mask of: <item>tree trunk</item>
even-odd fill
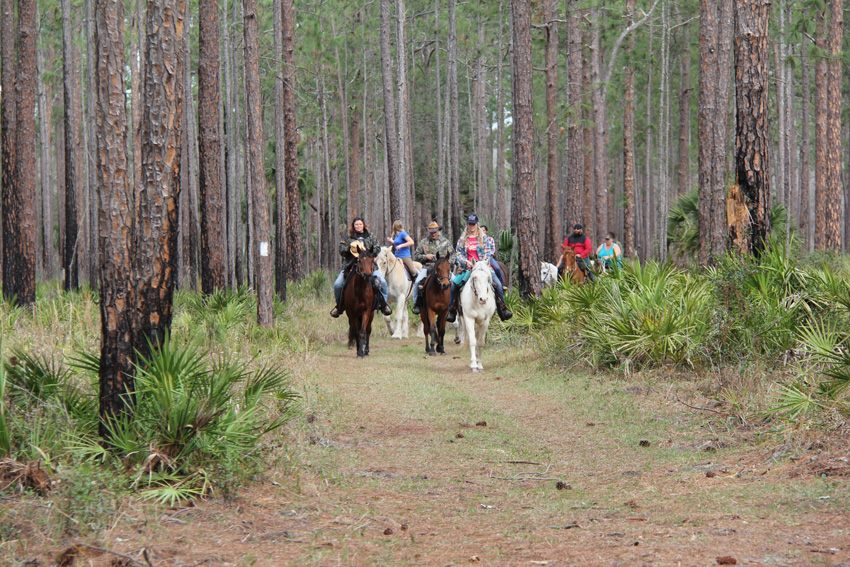
[[[79,288],[79,249],[85,246],[85,242],[79,242],[80,230],[79,204],[83,202],[80,174],[79,102],[75,53],[70,0],[61,0],[63,44],[63,88],[64,160],[65,198],[64,216],[65,220],[63,260],[64,278],[64,289],[67,291]]]
[[[274,246],[275,254],[275,291],[280,301],[286,301],[286,219],[285,176],[285,144],[283,98],[284,83],[283,76],[283,47],[282,14],[281,0],[273,0],[273,23],[275,62],[274,120],[275,152],[275,238]]]
[[[41,245],[41,256],[39,260],[43,279],[48,280],[53,278],[55,274],[55,258],[53,234],[54,216],[53,199],[56,192],[54,173],[52,162],[53,151],[50,132],[52,125],[52,95],[49,91],[49,87],[44,80],[45,59],[44,46],[37,49],[37,68],[36,75],[38,123],[39,171],[39,180],[40,224],[39,230]]]
[[[0,78],[0,89],[3,93],[0,99],[0,136],[2,144],[2,192],[4,205],[2,214],[3,218],[1,225],[6,226],[6,194],[12,195],[15,191],[15,152],[16,148],[15,139],[16,128],[15,105],[15,67],[16,55],[15,51],[16,21],[14,9],[14,0],[2,0],[2,23],[0,23],[0,57],[2,64],[2,78]],[[0,266],[5,266],[4,241],[7,237],[6,230],[0,230]],[[3,273],[5,278],[5,270],[0,269]]]
[[[222,170],[222,137],[220,121],[221,90],[220,85],[220,59],[218,3],[214,0],[200,0],[199,13],[198,116],[199,130],[199,185],[201,228],[200,232],[201,256],[201,283],[203,293],[208,294],[226,287],[227,279],[225,260],[226,245],[224,231]]]
[[[589,219],[583,210],[583,155],[585,144],[581,123],[582,115],[582,78],[583,74],[582,58],[581,16],[578,5],[579,0],[568,0],[567,26],[568,44],[567,60],[568,64],[568,86],[570,110],[567,116],[567,147],[566,164],[567,168],[566,187],[567,212],[566,217],[566,230],[569,231],[573,224]],[[559,247],[556,252],[561,252]]]
[[[460,199],[460,161],[459,132],[460,128],[458,91],[457,14],[457,0],[449,0],[449,21],[450,25],[448,47],[449,131],[449,191],[450,195],[449,210],[449,216],[451,220],[449,235],[452,241],[458,236],[463,226],[462,216],[464,212]],[[458,233],[452,235],[452,230]]]
[[[411,220],[412,201],[410,197],[410,183],[408,158],[409,154],[407,146],[409,129],[407,104],[408,100],[408,91],[405,28],[405,0],[395,0],[396,10],[396,20],[397,88],[398,92],[397,109],[397,140],[396,149],[398,153],[397,170],[398,181],[397,190],[399,194],[400,207],[398,216],[393,215],[393,219],[403,219],[404,224],[410,224]]]
[[[547,176],[546,180],[547,188],[547,221],[546,243],[544,249],[544,257],[558,257],[562,232],[561,220],[560,192],[558,188],[558,149],[559,125],[556,121],[557,103],[556,99],[558,51],[558,37],[556,25],[556,0],[546,0],[544,7],[544,15],[546,35],[546,55],[545,59],[546,71],[547,149]]]
[[[244,27],[248,137],[249,174],[253,205],[253,231],[252,246],[249,253],[254,259],[257,302],[257,320],[261,326],[270,326],[274,323],[273,300],[274,291],[272,277],[273,269],[270,251],[270,225],[268,195],[265,188],[263,120],[259,58],[259,38],[257,6],[256,0],[243,0],[244,10]]]
[[[90,284],[94,289],[100,285],[100,252],[99,235],[100,215],[99,190],[98,135],[95,128],[99,90],[97,83],[96,30],[95,0],[85,0],[86,14],[86,35],[87,71],[86,110],[87,118],[84,122],[84,133],[86,137],[86,166],[87,176],[85,218],[86,232],[88,240],[86,247],[89,255],[88,274]],[[124,160],[128,159],[125,151]]]
[[[634,90],[634,67],[632,61],[632,55],[634,51],[634,34],[629,39],[626,58],[624,105],[623,130],[624,139],[623,152],[623,171],[624,177],[623,186],[625,201],[624,228],[623,236],[624,246],[623,254],[630,257],[635,256],[635,237],[634,228],[635,206],[635,168],[634,145]],[[635,0],[627,0],[626,10],[630,26],[634,21]]]
[[[829,61],[827,67],[827,113],[826,136],[826,178],[824,210],[823,236],[821,250],[841,251],[841,200],[842,196],[841,179],[842,160],[841,131],[841,112],[842,60],[841,56],[843,27],[843,0],[832,0],[828,3],[831,10],[828,45]]]
[[[600,9],[596,8],[593,12],[591,67],[594,129],[594,165],[596,217],[595,228],[596,234],[601,235],[608,231],[608,177],[606,113],[601,71],[602,61],[601,39],[602,15]]]
[[[100,433],[105,438],[108,434],[107,420],[130,410],[127,394],[134,391],[133,321],[134,303],[134,291],[131,272],[133,212],[133,193],[128,180],[126,100],[122,76],[124,69],[123,2],[115,0],[97,0],[95,34],[97,59],[96,76],[97,100],[95,117],[97,124],[97,178],[99,187],[100,247],[99,272],[101,331],[99,402],[101,420]]]
[[[768,149],[768,94],[767,49],[770,0],[737,0],[735,14],[736,33],[735,38],[736,104],[736,179],[744,197],[749,213],[750,234],[731,234],[732,241],[738,243],[739,249],[748,249],[757,254],[764,250],[770,230],[769,206],[770,198]]]
[[[800,48],[800,62],[802,78],[801,91],[801,111],[800,174],[800,212],[799,219],[800,232],[806,251],[811,252],[814,246],[814,238],[812,216],[812,191],[810,165],[810,120],[809,111],[811,87],[810,83],[808,55],[809,51],[807,38],[802,38]]]
[[[584,232],[588,235],[594,235],[597,229],[596,212],[597,203],[595,174],[594,113],[592,109],[591,96],[593,85],[590,59],[593,55],[589,48],[584,44],[582,51],[582,102],[581,106],[583,115],[582,121],[584,125],[582,138],[584,142],[583,151],[583,218]],[[586,20],[587,10],[583,11],[584,25],[587,26]],[[583,35],[587,37],[587,30],[583,30]]]
[[[183,138],[182,125],[184,101],[183,82],[185,15],[185,0],[148,0],[146,15],[145,62],[142,131],[142,177],[137,189],[135,239],[133,248],[137,319],[134,335],[135,348],[144,360],[152,350],[163,343],[171,327],[172,303],[177,262],[178,201],[180,194],[180,163]]]
[[[680,59],[679,121],[678,157],[677,176],[677,196],[686,195],[690,190],[690,154],[689,149],[690,145],[691,99],[690,73],[691,63],[691,53],[687,46],[689,42],[685,36],[683,43]]]
[[[512,17],[513,58],[514,174],[515,208],[513,212],[519,245],[519,273],[521,292],[525,297],[539,296],[541,290],[539,260],[537,246],[536,198],[534,178],[532,80],[531,35],[531,9],[530,0],[515,0],[511,3]]]
[[[15,151],[14,184],[3,187],[3,226],[5,250],[3,268],[3,293],[5,298],[20,305],[32,305],[35,300],[35,287],[37,246],[35,205],[36,195],[36,146],[35,123],[36,81],[36,8],[34,0],[18,0],[18,54],[15,72]]]
[[[390,192],[390,214],[393,219],[398,219],[401,215],[401,205],[399,156],[395,95],[393,87],[393,70],[390,40],[390,0],[381,0],[381,17],[380,30],[382,82],[383,86],[385,150],[387,155],[389,192]]]
[[[297,281],[304,275],[302,258],[301,211],[300,193],[298,185],[299,172],[297,151],[298,133],[296,127],[294,42],[295,14],[292,0],[283,0],[282,6],[284,62],[284,89],[283,93],[285,145],[285,166],[287,211],[286,215],[287,279]]]

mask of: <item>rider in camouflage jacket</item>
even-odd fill
[[[414,254],[414,260],[421,263],[423,267],[418,274],[413,287],[413,310],[414,314],[418,314],[422,305],[419,304],[421,288],[430,269],[434,266],[437,256],[444,257],[451,257],[454,252],[451,242],[440,233],[440,226],[436,221],[432,221],[428,226],[429,237],[421,240]]]

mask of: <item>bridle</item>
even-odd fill
[[[476,282],[475,274],[472,274],[470,277],[472,288],[473,293],[475,297],[479,300],[479,303],[481,301],[481,297],[477,289]],[[482,271],[484,270],[480,270],[478,271]]]

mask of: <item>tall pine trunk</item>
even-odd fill
[[[585,144],[582,125],[582,62],[581,16],[578,5],[580,0],[568,0],[567,28],[567,51],[568,73],[567,77],[570,109],[567,116],[566,189],[566,210],[567,232],[576,222],[588,222],[583,210],[584,177],[583,172],[583,153]],[[555,253],[561,253],[558,248]]]
[[[178,202],[180,194],[180,162],[183,139],[184,85],[183,67],[184,63],[185,0],[148,0],[146,11],[145,63],[142,126],[142,177],[137,186],[136,219],[134,247],[134,277],[136,281],[136,307],[138,319],[134,331],[135,347],[143,358],[164,341],[171,327],[173,295],[177,265]]]
[[[562,234],[560,196],[558,177],[558,142],[560,129],[556,119],[557,106],[556,93],[558,79],[557,75],[558,51],[558,35],[555,21],[556,17],[556,0],[546,0],[544,7],[544,13],[546,36],[546,72],[547,144],[547,175],[546,180],[547,210],[548,214],[547,221],[546,243],[544,249],[544,257],[558,257],[560,249],[560,240]]]
[[[534,176],[532,79],[531,34],[531,9],[530,0],[515,0],[511,3],[512,17],[513,59],[514,172],[515,209],[513,213],[519,244],[519,273],[521,292],[525,297],[538,296],[541,290],[540,274],[537,244],[536,200]]]
[[[623,254],[630,257],[635,255],[635,234],[634,230],[635,208],[635,182],[634,101],[635,88],[634,81],[634,66],[632,60],[634,49],[634,34],[629,39],[626,59],[623,128],[624,141],[623,146],[623,184],[625,203],[623,240],[624,244]],[[635,0],[627,0],[626,10],[631,25],[634,21]]]
[[[282,22],[284,57],[284,89],[283,94],[285,143],[284,147],[285,157],[285,185],[287,208],[286,219],[287,279],[297,280],[304,276],[301,227],[301,206],[298,179],[299,175],[297,149],[298,133],[296,127],[294,42],[295,18],[293,0],[282,0]]]
[[[256,0],[243,0],[244,10],[244,28],[248,133],[248,167],[253,205],[253,232],[252,244],[249,253],[254,259],[257,305],[257,320],[260,325],[270,326],[274,323],[273,302],[272,260],[270,252],[270,225],[268,196],[265,187],[263,120],[261,93],[259,55],[259,26]]]
[[[75,53],[70,0],[61,0],[63,47],[63,88],[64,160],[65,198],[64,216],[65,220],[63,260],[64,278],[64,290],[78,289],[79,283],[79,250],[85,246],[86,242],[79,242],[80,230],[79,204],[83,202],[80,174],[79,102],[77,76],[77,65]]]
[[[14,8],[14,0],[2,0],[2,9],[0,25],[0,63],[2,63],[2,77],[0,77],[0,89],[2,89],[2,98],[0,98],[0,153],[0,167],[2,171],[3,216],[5,220],[6,212],[5,206],[7,193],[12,194],[15,190],[15,134],[16,130],[15,109],[15,69],[16,53],[15,48],[16,22]],[[7,237],[5,226],[8,222],[2,219],[3,230],[0,230],[0,265],[5,266],[5,258],[3,242]],[[5,270],[0,269],[2,273],[5,277]]]
[[[384,142],[387,159],[387,170],[390,199],[390,215],[394,220],[401,217],[401,207],[399,155],[395,95],[393,87],[393,69],[390,39],[390,0],[381,0],[380,43],[384,112]]]
[[[18,0],[18,52],[15,73],[15,141],[14,183],[3,187],[3,227],[5,251],[3,258],[3,293],[5,298],[21,305],[32,305],[35,300],[35,288],[37,247],[35,206],[36,202],[36,143],[35,126],[36,78],[36,8],[34,0]]]
[[[750,215],[749,234],[733,234],[732,239],[740,249],[748,249],[757,254],[764,250],[770,230],[769,208],[770,204],[768,115],[768,73],[767,68],[768,52],[767,47],[770,0],[737,0],[735,14],[736,128],[736,178]]]
[[[824,232],[821,249],[837,251],[841,249],[841,208],[842,190],[841,183],[842,157],[841,134],[841,112],[842,60],[841,56],[843,31],[843,0],[831,0],[828,5],[831,10],[828,45],[829,61],[827,67],[827,114],[826,137],[826,182],[824,198]]]

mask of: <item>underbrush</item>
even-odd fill
[[[633,261],[590,284],[574,285],[567,280],[544,292],[540,298],[527,302],[510,298],[516,316],[504,326],[509,332],[535,335],[553,363],[569,366],[583,365],[598,369],[630,372],[668,367],[683,369],[703,375],[738,373],[745,388],[719,384],[716,395],[731,405],[746,406],[735,411],[758,413],[763,420],[784,417],[795,423],[804,420],[842,424],[850,413],[850,325],[850,266],[839,256],[814,256],[803,259],[781,243],[771,246],[760,258],[729,254],[717,266],[708,270],[690,270],[650,261],[643,264]],[[753,399],[753,395],[769,397],[769,403]]]

